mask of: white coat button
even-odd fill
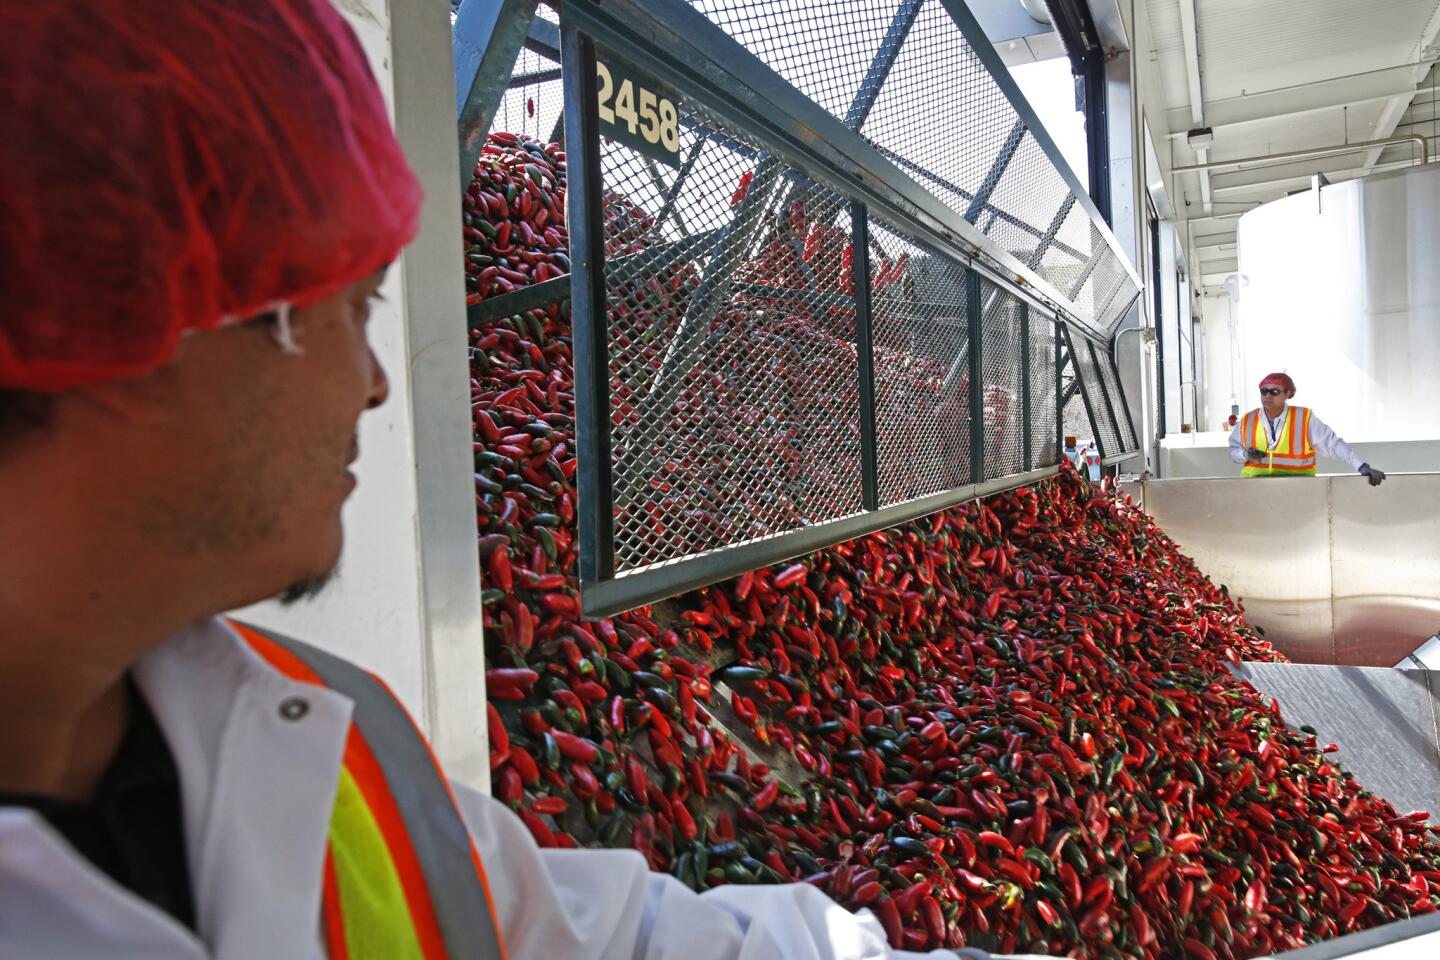
[[[303,698],[298,696],[287,698],[280,703],[279,710],[280,716],[288,721],[298,721],[307,715],[309,710],[309,702]]]

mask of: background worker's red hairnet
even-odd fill
[[[325,297],[392,261],[417,229],[421,192],[389,125],[384,103],[357,38],[326,0],[99,0],[85,4],[8,2],[0,10],[0,387],[51,392],[153,369],[171,359],[181,334],[262,313],[282,301],[298,306]]]
[[[1263,378],[1259,385],[1260,388],[1270,385],[1277,386],[1286,391],[1286,397],[1291,399],[1295,395],[1296,387],[1292,379],[1286,374],[1282,372],[1272,373]]]

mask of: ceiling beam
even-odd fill
[[[1195,0],[1179,0],[1182,25],[1182,34],[1186,65],[1186,76],[1190,110],[1190,125],[1179,128],[1186,130],[1205,126],[1205,109],[1198,57],[1198,35]],[[1203,211],[1208,214],[1211,209],[1210,177],[1208,171],[1201,170],[1198,175]],[[1198,149],[1199,163],[1208,163],[1208,150]]]
[[[1206,102],[1203,108],[1206,125],[1214,129],[1271,122],[1310,112],[1381,100],[1412,93],[1415,88],[1414,71],[1435,63],[1430,60],[1388,68]],[[1193,115],[1187,106],[1169,109],[1166,115],[1172,138],[1181,138],[1190,127]]]
[[[1426,64],[1413,67],[1412,88],[1408,93],[1393,98],[1382,113],[1376,130],[1377,138],[1383,138],[1391,135],[1400,121],[1417,91],[1416,87],[1425,79],[1430,68]],[[1435,54],[1434,45],[1440,33],[1440,4],[1437,5],[1412,49],[1409,59],[1417,62],[1427,57],[1433,59]],[[1379,162],[1384,148],[1378,148],[1369,152],[1366,158],[1366,170],[1372,170]]]

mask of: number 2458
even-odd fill
[[[630,79],[623,79],[616,91],[609,68],[605,64],[597,62],[598,94],[598,112],[601,119],[609,123],[623,122],[631,134],[640,133],[647,142],[660,144],[668,151],[677,152],[679,148],[677,108],[670,99],[662,97],[643,87],[638,87],[638,103],[635,86]],[[609,104],[613,91],[614,97],[613,109]]]

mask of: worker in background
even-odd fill
[[[1308,408],[1287,405],[1297,392],[1293,381],[1286,373],[1271,373],[1260,382],[1261,407],[1246,414],[1232,430],[1229,441],[1230,459],[1243,466],[1242,477],[1287,476],[1315,476],[1317,452],[1344,461],[1367,478],[1371,486],[1378,486],[1385,478],[1385,474],[1367,463]]]
[[[390,263],[417,231],[422,193],[397,144],[359,42],[326,0],[128,0],[86,6],[10,3],[0,8],[0,587],[0,957],[30,960],[316,960],[328,958],[835,958],[915,957],[888,950],[876,918],[847,912],[810,885],[720,888],[702,896],[647,868],[635,851],[541,850],[509,809],[467,788],[450,789],[409,719],[380,682],[342,660],[299,642],[221,620],[219,614],[278,594],[292,601],[320,590],[342,551],[341,508],[352,489],[358,418],[387,400],[388,382],[365,338],[370,304]]]

